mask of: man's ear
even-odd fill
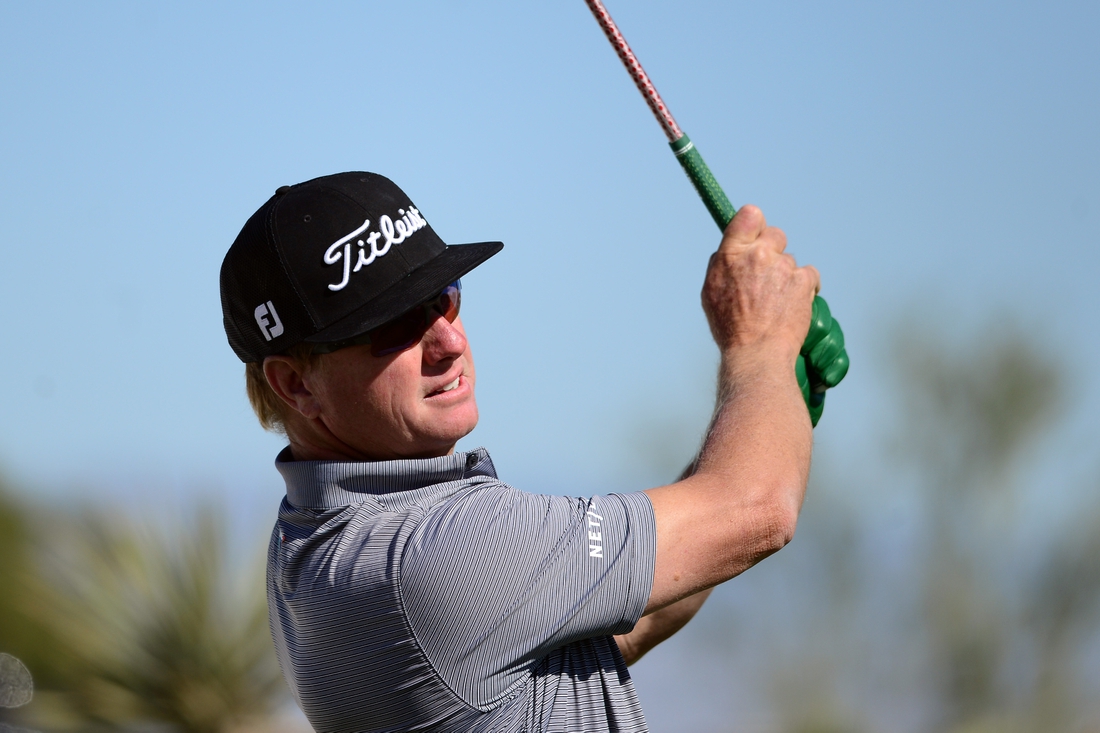
[[[278,355],[266,357],[263,364],[263,371],[269,385],[279,398],[304,417],[311,420],[317,417],[321,411],[321,405],[304,380],[306,366],[296,359],[285,356]]]

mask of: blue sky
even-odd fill
[[[202,491],[226,494],[268,522],[282,488],[270,464],[281,442],[257,428],[244,398],[242,368],[223,339],[217,284],[219,262],[244,221],[278,186],[341,170],[370,169],[395,178],[448,242],[504,240],[505,251],[465,279],[464,316],[478,364],[482,423],[462,446],[489,446],[505,479],[530,490],[585,494],[642,487],[662,480],[667,461],[686,460],[708,416],[715,355],[698,302],[698,289],[717,231],[666,147],[664,137],[583,3],[468,2],[254,3],[5,3],[0,6],[0,298],[7,339],[0,372],[10,387],[0,426],[0,466],[11,482],[47,498],[120,499],[153,506]],[[755,203],[790,236],[790,252],[822,270],[825,295],[846,330],[853,364],[849,379],[831,396],[818,436],[820,448],[857,458],[878,435],[885,384],[884,335],[903,314],[964,335],[1003,320],[1018,320],[1073,360],[1078,439],[1093,447],[1100,393],[1092,372],[1100,354],[1096,313],[1100,247],[1100,8],[1088,3],[733,3],[686,0],[677,4],[610,1],[609,8],[684,130],[693,137],[734,204]]]

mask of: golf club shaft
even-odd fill
[[[681,130],[638,60],[601,1],[597,0],[585,0],[645,100],[656,117],[669,140],[670,146],[718,227],[723,230],[737,212],[730,202],[692,141]]]

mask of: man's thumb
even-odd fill
[[[744,205],[725,228],[720,249],[741,247],[750,245],[756,241],[766,228],[766,222],[763,212],[757,207],[753,205]]]

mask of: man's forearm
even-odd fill
[[[657,609],[731,578],[783,546],[792,534],[805,487],[812,442],[809,419],[792,369],[785,358],[772,364],[761,364],[750,370],[724,369],[722,399],[693,476],[673,485],[648,490],[658,521],[658,550],[654,587],[648,610]]]
[[[712,590],[706,589],[643,617],[638,622],[633,630],[627,634],[616,636],[615,639],[627,664],[633,664],[658,644],[671,637],[691,620],[701,607]]]

